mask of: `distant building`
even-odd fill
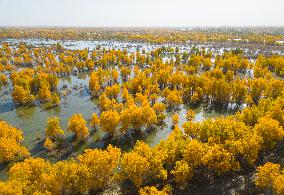
[[[278,40],[280,41],[276,41],[275,44],[278,45],[284,45],[284,40]]]
[[[243,40],[239,38],[235,38],[233,39],[227,39],[228,42],[239,42]]]

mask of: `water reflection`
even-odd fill
[[[11,94],[11,84],[7,87],[3,88],[0,93],[0,119],[7,122],[23,131],[24,139],[24,143],[28,148],[33,156],[47,158],[53,161],[60,160],[68,157],[70,153],[75,152],[78,154],[87,148],[102,148],[110,144],[121,147],[124,150],[130,150],[137,140],[143,140],[148,144],[153,146],[160,142],[161,139],[166,139],[172,130],[172,112],[168,112],[163,126],[157,129],[151,129],[140,134],[131,134],[115,139],[109,139],[108,135],[99,130],[91,133],[89,140],[84,144],[76,144],[72,143],[72,136],[70,132],[67,132],[67,127],[68,119],[75,113],[82,113],[83,117],[89,122],[93,113],[99,113],[98,104],[98,99],[91,99],[90,95],[88,91],[89,73],[81,73],[76,76],[64,77],[60,79],[58,88],[62,94],[60,106],[55,107],[51,107],[47,104],[37,104],[33,106],[17,107],[13,104]],[[44,137],[44,129],[46,125],[47,118],[51,116],[56,116],[60,118],[61,125],[65,132],[66,144],[66,153],[58,158],[47,156],[42,146],[42,142]],[[99,44],[110,47],[119,48],[127,48],[133,52],[137,49],[137,43],[96,42],[80,41],[74,42],[64,42],[64,46],[70,49],[83,49],[87,47],[91,49],[95,48]],[[192,108],[196,115],[194,120],[199,122],[209,118],[231,113],[227,111],[215,111],[211,109],[207,110],[206,105],[201,105],[195,108]],[[178,112],[180,120],[178,125],[181,127],[186,119],[186,113],[189,108],[182,104]],[[34,40],[25,40],[26,43],[35,45],[52,44],[57,42],[49,41],[39,42],[36,44]],[[148,46],[139,47],[139,49],[146,48],[146,51],[152,49],[156,45]],[[0,167],[0,177],[5,178],[5,171]],[[186,46],[182,51],[188,49]],[[12,42],[16,44],[18,42]]]

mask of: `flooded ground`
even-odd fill
[[[42,142],[44,138],[44,130],[46,126],[47,117],[56,116],[60,118],[61,126],[65,132],[65,137],[68,141],[72,139],[71,133],[67,131],[67,127],[68,119],[75,113],[81,113],[87,122],[89,122],[94,112],[99,113],[98,105],[98,100],[92,99],[88,91],[88,83],[89,77],[87,73],[76,77],[78,76],[73,76],[66,78],[60,80],[59,89],[64,85],[73,91],[66,96],[62,97],[59,106],[50,108],[47,104],[41,104],[33,106],[23,107],[17,107],[13,103],[9,86],[2,89],[0,94],[0,120],[3,120],[23,131],[24,139],[24,145],[27,146],[30,151],[32,156],[46,158],[50,160],[60,160],[57,158],[53,159],[53,156],[47,156],[42,146]],[[104,148],[110,143],[118,146],[125,150],[130,150],[137,140],[143,140],[149,145],[154,146],[169,135],[172,129],[171,113],[167,113],[166,119],[164,120],[165,124],[160,128],[143,135],[133,138],[126,139],[122,142],[111,142],[105,140],[106,134],[99,130],[93,132],[92,128],[88,125],[91,132],[90,139],[76,150],[77,154],[82,152],[86,148]],[[201,105],[196,108],[192,108],[195,113],[195,121],[201,121],[207,118],[230,114],[228,111],[208,111],[205,105]],[[180,128],[185,121],[187,108],[182,104],[177,112],[180,119],[179,124]],[[0,178],[6,178],[6,169],[0,169]]]
[[[12,88],[11,84],[1,89],[0,94],[0,120],[3,120],[22,130],[24,135],[24,145],[27,146],[30,151],[32,156],[39,156],[53,161],[52,157],[46,156],[41,143],[44,137],[44,130],[46,126],[47,117],[56,116],[60,118],[61,125],[65,132],[65,139],[71,139],[71,133],[67,132],[67,123],[69,118],[75,113],[82,113],[83,117],[89,122],[94,112],[99,113],[98,104],[98,100],[92,99],[88,90],[89,72],[74,76],[76,75],[60,78],[59,91],[67,90],[71,93],[61,97],[61,103],[56,107],[49,107],[45,104],[40,104],[28,107],[16,107],[13,102],[11,95]],[[99,45],[106,48],[122,49],[126,49],[130,52],[134,52],[138,49],[142,51],[144,49],[148,51],[158,47],[157,45],[148,45],[136,43],[126,43],[111,41],[70,41],[66,42],[59,42],[68,49],[82,49],[87,48],[91,50],[95,49]],[[130,150],[135,142],[142,139],[149,145],[154,146],[169,135],[172,130],[172,113],[167,113],[167,116],[162,127],[151,131],[144,135],[129,139],[126,138],[122,143],[112,142],[112,144],[117,145],[124,150]],[[76,150],[77,154],[81,152],[86,148],[102,148],[111,142],[105,140],[105,133],[99,131],[91,132],[90,139]],[[223,110],[218,111],[214,110],[208,110],[205,105],[202,104],[195,108],[191,108],[196,113],[195,117],[195,121],[201,121],[205,119],[234,113],[233,111]],[[22,42],[24,42],[33,46],[48,46],[57,43],[56,41],[48,40],[34,40],[29,39],[25,40],[4,40],[12,45],[16,45]],[[185,118],[188,107],[181,105],[179,110],[177,112],[179,115],[179,126],[181,127],[185,120]],[[187,51],[194,46],[192,45],[185,45],[187,46],[182,46],[180,52]],[[5,174],[6,170],[0,168],[0,178],[6,178]],[[211,47],[210,49],[217,53],[222,53],[224,48],[215,49]],[[91,126],[87,127],[92,131]],[[200,45],[197,47],[205,47]]]
[[[161,45],[155,44],[139,43],[116,41],[111,40],[101,41],[89,41],[77,40],[61,41],[55,40],[33,39],[3,39],[5,40],[0,40],[0,42],[6,42],[10,44],[10,46],[17,45],[22,42],[35,47],[44,46],[49,46],[58,43],[68,49],[75,50],[79,50],[86,49],[92,50],[98,47],[102,47],[108,49],[127,49],[131,53],[138,50],[141,52],[144,48],[145,52],[147,52],[162,46],[167,47],[174,47],[178,46],[180,49],[180,53],[191,50],[194,46],[199,49],[203,48],[211,51],[215,54],[223,54],[224,51],[229,51],[234,50],[240,48],[244,51],[244,54],[250,58],[256,58],[256,56],[260,54],[267,55],[274,55],[272,54],[284,55],[284,46],[273,46],[259,45],[249,44],[227,43],[192,43],[190,42],[182,44],[172,44],[170,43]]]
[[[31,151],[35,146],[37,140],[43,138],[47,118],[51,116],[56,116],[60,118],[62,128],[65,130],[65,136],[71,136],[67,131],[66,132],[68,119],[75,113],[82,113],[84,118],[89,122],[94,112],[98,113],[99,111],[96,99],[92,99],[87,89],[88,87],[88,75],[84,75],[83,77],[72,76],[68,79],[61,79],[59,87],[60,89],[64,82],[68,89],[73,91],[69,94],[61,98],[61,103],[56,107],[48,107],[47,104],[43,104],[25,107],[19,107],[15,106],[12,100],[11,93],[9,93],[10,88],[3,88],[1,92],[0,101],[0,119],[4,120],[22,130],[24,134],[24,143]],[[171,113],[168,113],[169,116],[164,120],[165,124],[164,128],[162,130],[153,132],[145,140],[148,144],[153,145],[157,144],[160,140],[166,138],[171,131]],[[205,105],[201,105],[196,108],[192,108],[195,113],[195,121],[201,121],[205,119],[229,113],[222,111],[208,111]],[[180,119],[179,123],[180,127],[185,121],[185,117],[188,107],[187,109],[183,104],[178,111]]]
[[[4,87],[3,88],[0,93],[0,118],[23,130],[25,138],[24,142],[31,150],[34,146],[35,140],[43,137],[46,120],[49,116],[60,116],[62,128],[66,130],[68,118],[75,113],[82,113],[85,119],[88,121],[90,120],[93,112],[98,112],[97,100],[92,100],[88,91],[89,73],[83,73],[77,76],[73,75],[69,77],[64,77],[60,79],[59,90],[63,90],[63,86],[67,87],[71,93],[61,98],[61,104],[57,107],[49,108],[44,104],[28,107],[16,107],[13,102],[11,97],[12,85]],[[107,49],[111,48],[118,49],[126,49],[130,52],[135,52],[137,49],[149,51],[159,46],[157,45],[147,45],[139,43],[129,43],[113,41],[60,41],[58,42],[68,49],[87,49],[92,50],[99,46],[105,47]],[[58,43],[57,41],[49,40],[43,40],[27,39],[23,40],[13,39],[8,39],[2,42],[7,42],[11,45],[17,45],[22,42],[35,47],[42,46],[49,46]],[[146,139],[147,143],[151,145],[154,145],[162,139],[166,138],[171,130],[171,115],[165,119],[166,126],[162,132],[158,132]],[[196,112],[195,121],[201,121],[208,118],[217,116],[228,113],[224,111],[216,112],[218,111],[210,111],[206,110],[204,105],[200,105],[199,107],[192,109]],[[185,120],[186,108],[182,105],[179,110],[180,122],[181,126]],[[181,52],[190,50],[192,46],[189,45],[181,47]]]

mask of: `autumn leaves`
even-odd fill
[[[6,182],[0,182],[0,193],[5,194],[9,193],[14,194],[56,194],[85,193],[91,191],[95,191],[104,187],[109,183],[113,181],[116,167],[117,167],[121,153],[120,149],[110,146],[105,150],[101,150],[97,149],[93,150],[89,149],[75,159],[67,161],[62,161],[53,164],[41,158],[28,158],[21,162],[14,165],[9,171],[9,180]]]
[[[274,75],[283,76],[284,58],[280,56],[265,57],[259,56],[255,63],[249,60],[239,51],[225,52],[221,55],[192,48],[191,53],[185,52],[181,53],[178,47],[160,47],[148,52],[138,51],[131,53],[126,50],[98,48],[92,51],[84,50],[68,50],[58,44],[45,48],[30,49],[23,45],[14,50],[6,45],[3,50],[5,54],[5,65],[0,66],[11,73],[9,78],[13,84],[12,98],[15,103],[21,105],[30,104],[37,100],[41,102],[50,102],[56,106],[60,101],[58,86],[59,78],[70,74],[72,69],[81,72],[91,70],[88,91],[91,97],[98,100],[99,111],[91,116],[90,125],[93,129],[105,132],[113,138],[162,126],[165,117],[172,117],[173,132],[153,148],[141,141],[136,142],[131,151],[121,151],[118,147],[108,146],[105,150],[97,149],[88,149],[75,158],[54,163],[38,158],[28,158],[10,167],[8,182],[0,183],[0,193],[22,193],[26,194],[41,193],[51,194],[86,193],[93,193],[113,183],[120,184],[127,181],[142,194],[152,193],[167,194],[173,188],[186,188],[194,177],[213,177],[255,166],[262,156],[274,150],[284,136],[283,81]],[[22,136],[20,131],[4,122],[0,122],[0,162],[8,162],[29,156],[27,149],[21,145]],[[169,111],[178,111],[181,105],[196,106],[202,103],[212,107],[219,106],[227,109],[229,104],[234,107],[246,107],[235,115],[196,122],[194,120],[195,113],[189,109],[186,116],[187,122],[179,125],[179,115]],[[263,187],[270,187],[281,194],[284,188],[280,185],[284,175],[278,165],[269,164],[259,168],[256,177],[256,185]],[[51,117],[47,121],[43,146],[49,151],[57,149],[64,134],[58,117]],[[90,137],[89,129],[86,121],[81,114],[74,114],[68,119],[67,130],[73,134],[76,141],[84,141]],[[29,68],[20,68],[16,71],[11,71],[9,65],[10,61],[15,66],[29,65],[37,62],[36,66]],[[8,84],[6,73],[0,73],[1,85]],[[165,61],[163,55],[174,55]]]
[[[91,29],[45,29],[21,29],[21,30],[10,28],[12,29],[4,29],[0,31],[0,38],[4,38],[8,37],[13,38],[38,38],[42,39],[63,40],[111,40],[122,41],[151,43],[154,44],[179,43],[185,43],[189,41],[193,42],[202,43],[206,43],[210,42],[217,43],[232,42],[239,43],[262,44],[275,45],[277,40],[278,41],[283,39],[283,35],[278,33],[274,34],[265,32],[263,33],[254,32],[248,33],[243,33],[232,30],[232,32],[206,32],[202,30],[197,29],[182,31],[179,29],[158,29],[152,30],[154,29],[133,30],[129,31],[129,30],[124,31],[120,29],[116,30],[112,29],[111,30]]]
[[[23,141],[22,131],[12,126],[4,121],[0,121],[0,163],[6,162],[10,162],[16,159],[19,160],[23,158],[28,157],[30,154],[26,147],[23,146],[21,142]]]
[[[38,74],[35,70],[31,69],[24,69],[18,72],[13,72],[10,77],[13,84],[13,88],[12,97],[14,102],[18,105],[22,105],[33,104],[36,99],[42,102],[50,101],[52,104],[56,105],[60,103],[60,99],[57,93],[57,88],[59,80],[55,75],[50,74],[42,72]]]

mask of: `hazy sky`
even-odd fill
[[[233,26],[266,25],[275,26],[279,25],[284,26],[284,0],[191,0],[0,0],[0,26],[219,26],[226,25]]]

